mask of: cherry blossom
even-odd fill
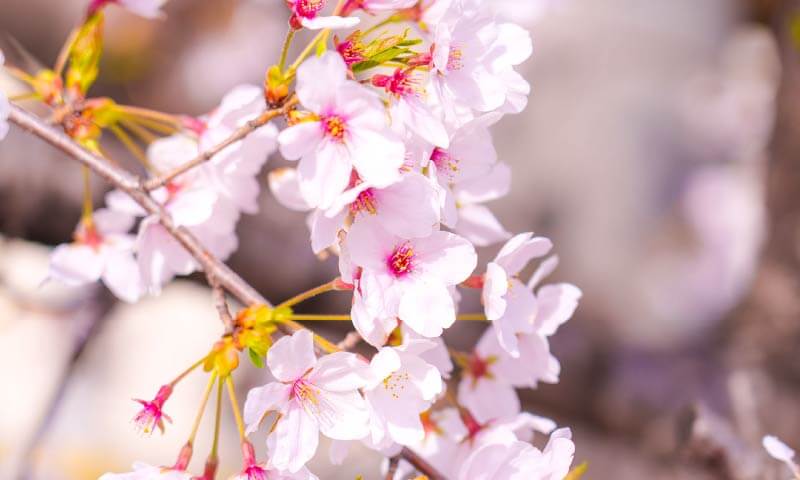
[[[507,242],[494,259],[487,266],[482,293],[482,297],[487,319],[494,322],[499,342],[514,358],[519,356],[516,334],[521,333],[529,333],[533,328],[533,322],[537,308],[536,299],[533,293],[517,276],[531,259],[546,255],[552,249],[552,241],[542,237],[533,237],[533,233],[523,233],[514,237]]]
[[[457,479],[463,480],[561,480],[567,475],[574,455],[574,445],[571,440],[571,433],[569,429],[562,429],[553,432],[547,445],[544,450],[540,451],[528,443],[519,441],[502,441],[487,444],[476,450],[461,466]]]
[[[8,99],[5,93],[0,89],[0,140],[3,140],[8,133],[9,127],[7,120],[10,112],[10,107]],[[0,49],[0,69],[4,64],[4,54]]]
[[[372,77],[372,85],[383,89],[388,93],[392,102],[391,114],[392,118],[426,141],[438,147],[447,148],[449,144],[448,133],[441,119],[436,116],[429,105],[425,101],[425,92],[421,75],[415,73],[414,68],[397,68],[392,75],[377,74]]]
[[[177,225],[185,227],[198,237],[212,254],[223,259],[231,255],[238,245],[234,229],[241,213],[254,213],[258,211],[257,198],[260,188],[256,177],[277,144],[275,126],[268,124],[257,129],[248,137],[225,148],[208,162],[173,179],[167,185],[152,192],[154,199],[161,203]],[[258,116],[263,109],[262,92],[258,87],[243,85],[233,89],[210,115],[197,121],[196,131],[170,136],[153,142],[148,150],[148,158],[151,166],[161,172],[167,172],[195,158],[202,152],[226,139],[237,129]],[[196,262],[158,221],[157,215],[150,215],[140,223],[136,244],[137,259],[145,287],[150,293],[157,294],[163,285],[177,275],[187,275],[199,268]],[[111,209],[141,217],[146,213],[123,193],[116,191],[108,195],[106,201]]]
[[[278,137],[281,153],[289,160],[299,159],[298,176],[301,192],[308,205],[327,209],[348,186],[353,167],[362,180],[378,188],[387,186],[397,181],[404,161],[404,145],[390,129],[383,106],[375,93],[353,81],[347,79],[347,66],[337,53],[329,52],[307,61],[297,71],[297,94],[302,104],[314,113],[307,119],[282,131]]]
[[[262,418],[271,410],[280,414],[280,419],[266,440],[272,465],[277,469],[298,472],[317,450],[319,433],[336,440],[358,440],[368,435],[368,411],[364,400],[359,391],[366,383],[367,364],[357,358],[355,354],[342,352],[327,355],[319,359],[315,356],[312,335],[308,330],[301,330],[291,336],[280,339],[270,349],[267,360],[270,370],[277,380],[252,390],[248,393],[244,414],[248,432],[256,431]]]
[[[58,245],[51,254],[48,278],[62,282],[68,285],[82,285],[100,280],[119,298],[128,302],[136,302],[143,292],[143,283],[133,254],[134,236],[127,234],[133,224],[133,217],[125,214],[105,209],[95,211],[92,217],[82,219],[75,231],[73,243]]]
[[[382,323],[384,331],[392,331],[385,326],[399,319],[416,332],[426,337],[436,337],[455,322],[455,305],[447,287],[459,284],[467,278],[476,266],[477,258],[474,248],[467,240],[448,232],[436,231],[426,238],[406,239],[387,232],[371,217],[353,225],[347,236],[347,249],[349,253],[349,262],[360,270],[353,314],[353,322],[359,332],[366,338],[374,338],[374,324],[376,320]]]
[[[449,119],[460,124],[472,118],[472,111],[485,112],[497,110],[516,113],[525,108],[530,88],[529,84],[513,69],[531,56],[532,48],[529,34],[523,29],[511,23],[498,24],[475,2],[468,0],[452,0],[439,21],[431,24],[436,25],[433,37],[434,49],[431,62],[432,74],[431,79],[432,85]]]
[[[381,444],[387,437],[401,445],[411,445],[421,441],[426,434],[419,415],[429,409],[432,403],[442,391],[443,385],[438,369],[421,359],[418,355],[422,352],[433,348],[437,345],[427,340],[416,340],[399,347],[383,347],[372,359],[370,365],[371,380],[364,389],[365,398],[371,413],[371,434],[373,444]]]
[[[194,477],[186,471],[148,465],[137,461],[133,466],[133,471],[126,473],[107,473],[101,476],[98,480],[189,480]]]
[[[290,21],[291,25],[297,29],[304,27],[311,30],[351,28],[358,24],[360,19],[356,17],[330,16],[319,16],[319,12],[325,8],[327,0],[285,0],[291,10],[292,14]]]

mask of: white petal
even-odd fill
[[[297,90],[298,98],[305,107],[316,113],[322,113],[322,110],[332,105],[339,87],[347,81],[347,66],[339,54],[335,52],[327,52],[319,57],[313,57],[302,63],[297,72]]]
[[[295,473],[302,469],[305,465],[315,455],[319,441],[319,427],[316,419],[296,402],[291,402],[289,407],[284,413],[273,432],[267,437],[267,444],[271,463],[275,468]]]
[[[546,255],[552,248],[552,243],[549,239],[542,237],[533,237],[532,233],[528,232],[517,235],[507,242],[495,258],[495,262],[502,266],[511,275],[516,275],[524,268],[531,259]]]
[[[455,227],[455,231],[466,238],[476,246],[488,246],[509,239],[511,235],[500,223],[490,209],[482,205],[463,204],[458,210],[458,219]]]
[[[321,357],[307,378],[310,382],[326,391],[337,392],[354,391],[364,386],[369,374],[369,365],[355,354],[347,352],[337,352]]]
[[[425,275],[430,275],[439,279],[447,285],[455,285],[463,281],[471,275],[477,264],[477,255],[473,246],[464,238],[448,232],[436,231],[430,236],[414,243],[415,249],[415,257],[420,263]]]
[[[259,423],[267,412],[272,410],[279,411],[283,404],[288,401],[291,388],[291,386],[277,382],[272,382],[260,387],[253,388],[248,392],[243,411],[243,419],[246,425],[246,433],[250,434],[258,429]]]
[[[450,327],[455,321],[455,306],[446,286],[438,281],[418,281],[405,291],[401,299],[399,307],[399,318],[420,335],[431,338],[440,336],[445,328]]]
[[[298,168],[301,193],[308,204],[314,207],[325,209],[329,208],[337,198],[346,188],[350,180],[352,167],[349,154],[346,148],[331,141],[323,141],[314,152],[310,152],[301,159]]]
[[[358,391],[336,392],[325,391],[321,394],[320,405],[321,412],[318,417],[320,431],[329,438],[340,440],[358,440],[367,436],[369,432],[368,424],[369,416],[363,397]]]
[[[314,351],[313,334],[307,329],[296,331],[293,335],[283,337],[276,342],[270,349],[267,356],[267,363],[273,375],[279,380],[285,382],[291,382],[302,377],[305,372],[315,366],[317,359]]]
[[[458,384],[458,401],[469,410],[478,422],[483,423],[517,414],[521,411],[520,402],[516,392],[512,386],[504,382],[485,378],[478,379],[476,383],[470,377],[466,377]]]
[[[351,153],[353,166],[363,180],[377,187],[386,187],[399,180],[400,176],[400,170],[405,160],[405,148],[403,142],[388,129],[377,131],[360,129],[351,133],[351,140],[348,145]]]
[[[318,16],[311,19],[302,18],[300,23],[306,28],[310,30],[333,29],[345,29],[354,27],[360,23],[360,19],[356,17],[324,16]]]
[[[136,302],[144,292],[144,286],[139,266],[133,256],[132,251],[109,250],[106,265],[102,277],[105,284],[117,297],[127,302]]]
[[[296,169],[288,168],[284,167],[273,170],[269,173],[268,178],[270,189],[277,200],[284,206],[289,209],[303,212],[312,209],[303,198],[300,191],[299,182]]]
[[[541,334],[546,336],[553,335],[561,325],[568,321],[572,316],[582,295],[581,290],[570,284],[555,284],[544,286],[537,291],[538,307],[538,311],[536,315],[535,324],[537,331]]]
[[[487,270],[484,276],[484,284],[481,298],[486,314],[488,320],[493,321],[499,319],[505,312],[507,303],[505,299],[505,296],[509,289],[509,281],[505,271],[501,266],[494,262],[490,262],[487,266]]]
[[[795,456],[795,451],[788,446],[778,438],[774,436],[768,435],[763,437],[762,444],[769,455],[777,460],[788,463],[792,463]]]
[[[339,238],[338,235],[344,225],[348,212],[345,210],[340,211],[335,217],[329,217],[321,210],[316,210],[311,215],[311,239],[312,249],[315,254],[318,254],[327,248],[336,244]]]
[[[323,137],[322,127],[319,122],[313,121],[309,121],[290,126],[281,131],[277,138],[280,150],[282,156],[288,160],[295,160],[315,149]]]
[[[69,285],[80,285],[97,281],[101,277],[105,264],[105,257],[104,253],[86,245],[70,244],[62,244],[54,249],[50,257],[50,264],[49,277]]]

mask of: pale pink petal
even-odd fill
[[[324,16],[318,16],[311,19],[302,18],[300,23],[306,28],[310,30],[333,29],[344,29],[351,28],[359,24],[360,19],[356,17]]]
[[[410,286],[403,294],[399,307],[399,318],[410,328],[423,336],[431,338],[440,336],[445,328],[450,327],[456,320],[454,303],[445,285],[436,281],[419,281]]]
[[[507,242],[495,258],[495,262],[504,268],[511,275],[516,275],[522,270],[531,259],[546,255],[552,248],[552,243],[549,239],[542,237],[533,237],[532,233],[528,232],[517,235]]]
[[[484,276],[484,284],[481,297],[488,320],[493,321],[499,319],[505,312],[507,303],[505,299],[505,296],[509,289],[509,281],[504,269],[494,262],[490,262],[487,266],[487,270]]]
[[[97,281],[101,276],[105,266],[106,256],[102,250],[98,251],[89,246],[76,244],[62,244],[55,248],[51,254],[50,261],[49,277],[69,285],[77,286]]]
[[[555,284],[543,286],[537,291],[538,307],[538,311],[535,320],[535,326],[537,331],[542,335],[548,336],[554,334],[560,326],[571,318],[575,310],[582,295],[581,290],[570,284]]]
[[[478,422],[483,423],[509,416],[518,414],[521,410],[520,402],[516,392],[512,386],[504,382],[482,378],[475,382],[467,376],[458,384],[458,401],[469,410]]]
[[[323,137],[323,132],[319,121],[307,121],[290,126],[281,131],[277,138],[281,154],[286,160],[296,160],[312,151],[318,146]]]
[[[305,465],[315,455],[319,441],[319,426],[315,417],[308,412],[299,403],[292,401],[286,410],[272,433],[268,436],[267,440],[270,462],[275,468],[295,473],[302,469]]]
[[[415,254],[425,273],[439,279],[447,285],[455,285],[463,281],[471,275],[477,264],[477,255],[471,243],[462,237],[448,232],[437,231],[422,241],[415,243]]]
[[[557,255],[553,255],[541,262],[541,263],[529,280],[527,285],[530,290],[535,289],[542,280],[554,272],[559,263],[559,258]]]
[[[388,130],[380,132],[361,129],[351,133],[350,151],[353,166],[364,181],[379,188],[388,186],[400,179],[400,169],[403,165],[405,160],[405,148],[402,141]]]
[[[246,433],[249,434],[257,430],[262,419],[266,413],[272,410],[279,411],[284,403],[288,401],[291,390],[291,386],[277,382],[273,382],[260,387],[253,388],[248,393],[244,406],[243,415],[243,419],[246,425]]]
[[[455,232],[463,236],[477,246],[488,246],[509,239],[511,235],[500,223],[490,209],[482,205],[476,205],[464,204],[458,210],[458,220],[455,226]]]
[[[308,376],[308,380],[315,385],[327,391],[334,392],[341,392],[352,391],[363,387],[368,377],[368,364],[353,353],[345,352],[337,352],[321,357]]]
[[[288,168],[284,167],[273,170],[269,173],[268,178],[270,189],[277,200],[284,206],[292,210],[304,212],[312,209],[303,198],[300,191],[299,182],[296,169]]]
[[[386,269],[386,262],[396,246],[402,243],[401,239],[389,233],[380,226],[374,218],[364,218],[354,223],[347,236],[347,242],[351,260],[354,264],[377,271],[382,271]]]
[[[338,234],[344,227],[345,220],[348,212],[345,210],[340,211],[336,216],[329,217],[321,210],[316,210],[311,215],[311,239],[312,251],[316,254],[318,254],[327,248],[335,245],[338,241]]]
[[[283,337],[276,342],[270,349],[267,356],[267,363],[275,378],[284,382],[291,382],[302,377],[304,373],[314,366],[317,360],[314,350],[313,335],[309,330],[304,329],[296,332],[292,335]]]
[[[138,263],[134,258],[132,251],[125,251],[113,249],[109,249],[106,266],[102,276],[105,285],[120,299],[130,303],[135,302],[139,299],[144,292],[144,287]]]
[[[358,391],[351,391],[335,392],[327,391],[322,393],[320,409],[324,409],[317,418],[320,431],[329,438],[339,440],[358,440],[366,437],[369,432],[369,414],[363,398]]]
[[[298,170],[301,193],[308,204],[317,208],[327,209],[346,188],[350,180],[352,167],[347,149],[342,146],[330,141],[324,141],[319,146],[316,151],[307,153],[299,162]]]
[[[302,63],[297,71],[297,95],[303,106],[317,113],[322,113],[323,110],[332,106],[336,97],[337,91],[347,80],[347,67],[340,55],[334,52],[328,52],[319,57],[313,57]]]

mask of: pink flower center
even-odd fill
[[[325,135],[339,142],[343,141],[346,130],[346,124],[343,118],[335,114],[333,115],[327,115],[322,117],[321,121]]]
[[[309,402],[315,405],[318,401],[319,391],[314,385],[310,383],[304,378],[300,378],[293,382],[290,397],[295,398],[304,403]]]
[[[452,177],[459,171],[459,160],[451,155],[449,151],[436,147],[431,154],[431,160],[436,167],[439,173],[447,177]]]
[[[377,204],[375,196],[375,190],[372,188],[368,188],[360,193],[356,199],[350,205],[350,210],[354,215],[360,212],[367,212],[373,215],[377,213]]]
[[[324,0],[296,0],[294,6],[295,14],[301,17],[309,19],[314,18],[320,10],[324,8],[326,1]]]
[[[75,242],[81,244],[88,246],[95,250],[98,250],[102,244],[104,240],[103,236],[98,231],[93,221],[82,221],[75,232],[74,237]]]
[[[411,70],[406,70],[399,68],[390,76],[378,74],[374,75],[371,82],[374,86],[383,88],[389,93],[398,97],[416,94],[416,81],[411,75]]]
[[[491,377],[490,366],[494,361],[492,357],[484,359],[477,354],[473,354],[469,359],[468,368],[468,372],[471,377],[476,380],[485,377]]]
[[[414,253],[413,246],[408,243],[404,243],[396,248],[392,254],[387,260],[387,266],[393,275],[398,278],[403,277],[410,273],[414,270]]]

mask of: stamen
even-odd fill
[[[405,243],[395,249],[393,253],[387,260],[387,265],[389,269],[395,277],[402,277],[412,272],[414,268],[414,252],[413,247],[410,243]]]
[[[321,122],[326,136],[330,137],[339,142],[342,142],[346,131],[346,123],[340,116],[336,115],[322,116]]]

